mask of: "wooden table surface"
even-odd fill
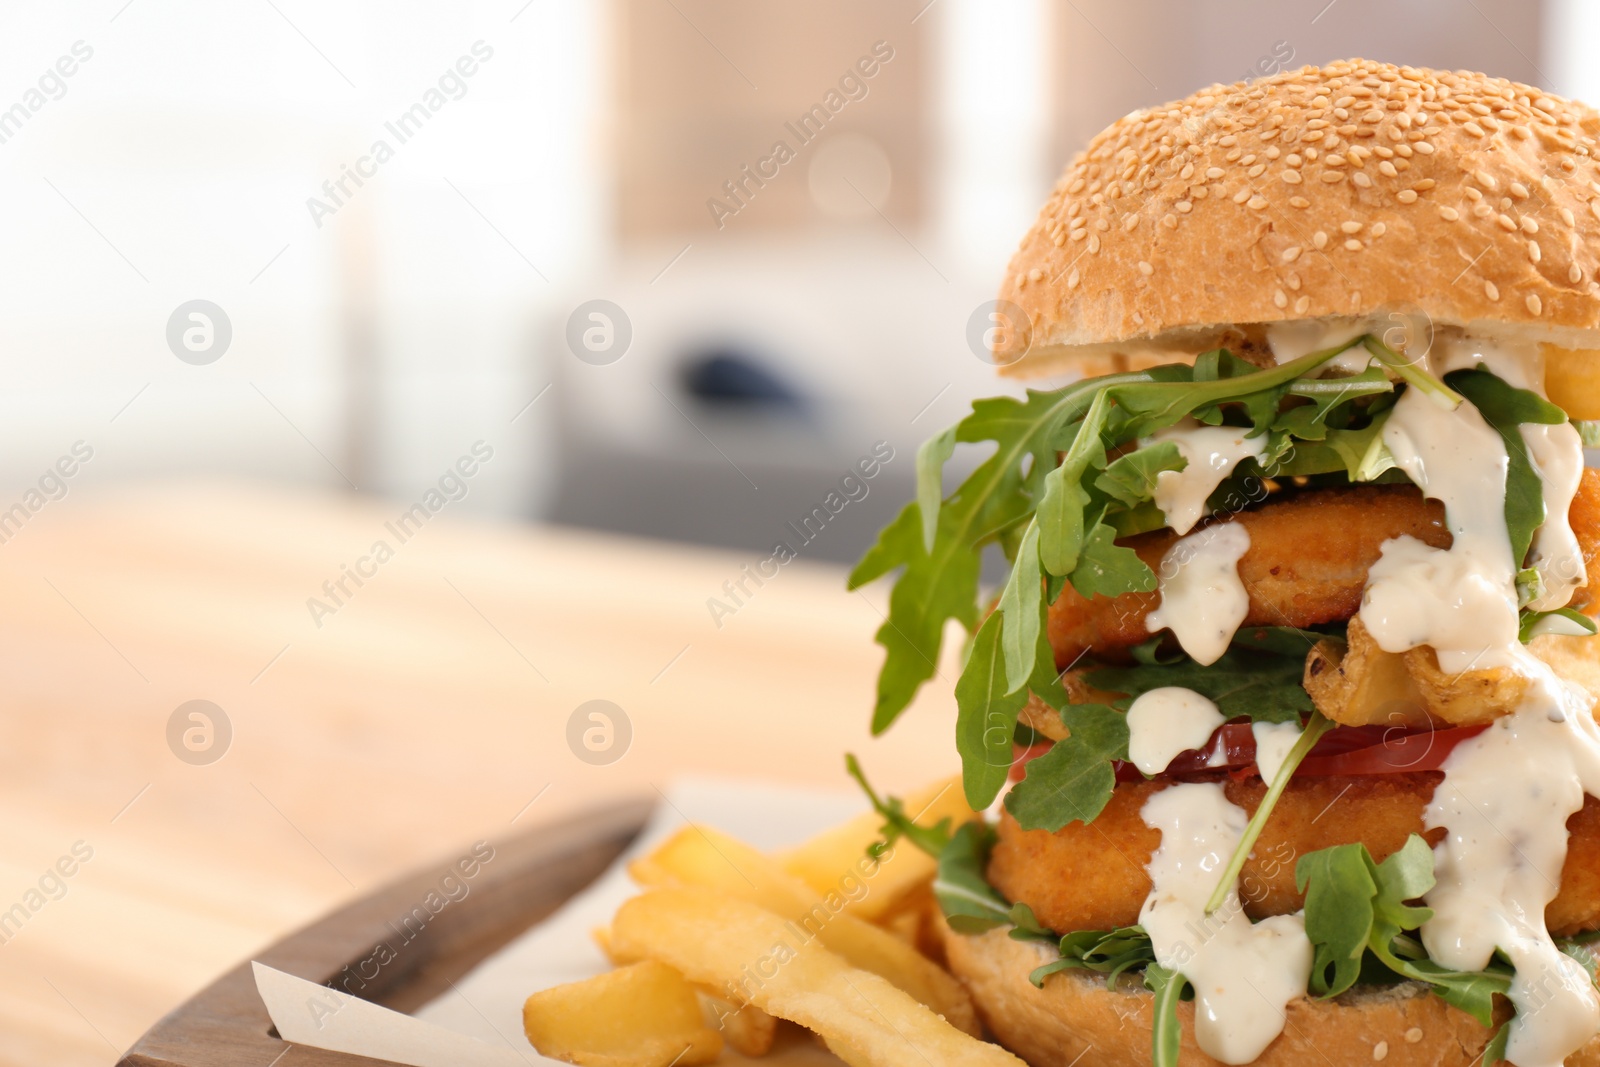
[[[841,569],[794,561],[717,627],[705,604],[754,557],[623,539],[577,530],[473,523],[441,513],[402,545],[385,526],[401,509],[385,502],[236,485],[189,484],[136,487],[49,503],[0,549],[0,1065],[106,1065],[156,1019],[233,963],[334,906],[449,852],[623,795],[649,795],[680,774],[739,776],[846,789],[841,753],[854,749],[884,786],[904,788],[953,771],[953,699],[935,684],[885,740],[867,736],[883,589],[846,594]],[[625,757],[604,767],[579,761],[565,739],[572,711],[592,698],[615,701],[633,724]],[[181,703],[214,701],[233,728],[225,756],[205,766],[182,761],[168,744],[168,721]],[[318,626],[306,602],[382,538],[395,554]]]

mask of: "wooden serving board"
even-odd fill
[[[400,1011],[411,1011],[432,999],[492,952],[547,916],[603,873],[643,829],[653,805],[640,799],[615,805],[527,832],[496,847],[494,862],[482,868],[469,895],[442,911],[401,949],[393,924],[437,886],[442,863],[424,869],[323,918],[255,956],[261,963],[322,984],[369,956],[381,942],[395,945],[395,957],[360,992],[364,998]],[[151,1028],[123,1056],[117,1067],[268,1067],[291,1046],[276,1037],[247,962],[238,965]],[[382,1061],[300,1046],[293,1059],[294,1067],[350,1067]]]

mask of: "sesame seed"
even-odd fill
[[[1302,176],[1298,171],[1292,170],[1286,170],[1281,176],[1282,180],[1286,183],[1297,185],[1302,183]]]
[[[1210,180],[1214,180],[1219,179],[1224,176],[1224,170],[1219,167],[1209,167],[1206,172],[1206,177]]]
[[[1179,176],[1180,180],[1187,180],[1192,177],[1194,171],[1194,167],[1192,163],[1188,163],[1181,169]]]
[[[1475,217],[1482,218],[1488,218],[1496,213],[1489,204],[1480,202],[1472,209],[1472,213]]]
[[[1363,247],[1362,242],[1358,239],[1352,238],[1344,241],[1344,248],[1349,251],[1358,251]]]
[[[1324,170],[1321,175],[1321,180],[1325,183],[1336,183],[1342,181],[1344,177],[1343,173],[1339,171],[1332,171]]]
[[[1391,177],[1397,176],[1397,169],[1393,163],[1386,160],[1379,163],[1378,168],[1381,174]]]
[[[1516,222],[1508,215],[1501,213],[1496,218],[1497,224],[1503,229],[1509,232],[1513,232],[1518,228]]]
[[[1479,190],[1470,187],[1466,187],[1462,190],[1468,198],[1476,201],[1480,201],[1484,194]]]
[[[1485,130],[1475,121],[1469,121],[1463,124],[1463,128],[1476,137],[1482,138],[1486,136]]]
[[[1075,229],[1070,235],[1070,239],[1075,242],[1081,240],[1087,236],[1087,229]]]
[[[1542,255],[1540,247],[1536,241],[1529,240],[1527,247],[1528,255],[1531,261],[1535,263],[1539,263]]]
[[[1267,201],[1263,198],[1259,196],[1253,196],[1247,202],[1246,206],[1253,210],[1261,210],[1267,206]]]
[[[1485,281],[1484,286],[1485,296],[1492,301],[1498,301],[1499,297],[1499,292],[1497,286],[1491,281]]]
[[[1169,213],[1163,216],[1160,224],[1169,229],[1174,229],[1178,226],[1178,221],[1175,215]]]
[[[1386,231],[1386,224],[1382,222],[1378,222],[1372,226],[1370,232],[1372,237],[1381,237]]]
[[[1173,206],[1176,211],[1181,214],[1188,214],[1192,209],[1192,202],[1185,200],[1176,202]]]
[[[1266,168],[1266,163],[1258,163],[1248,169],[1247,173],[1248,177],[1253,178],[1259,177]]]
[[[1242,204],[1250,197],[1251,193],[1250,189],[1246,187],[1237,191],[1232,198],[1233,202],[1237,204]]]
[[[1079,283],[1080,279],[1080,271],[1075,267],[1070,273],[1068,277],[1068,289],[1075,289]]]
[[[1293,207],[1301,209],[1309,207],[1310,202],[1306,198],[1299,196],[1294,196],[1290,198],[1289,202]]]
[[[1419,1043],[1422,1039],[1424,1035],[1422,1029],[1417,1027],[1412,1027],[1406,1031],[1404,1037],[1407,1043],[1414,1044]]]
[[[1084,178],[1080,177],[1072,182],[1068,189],[1069,194],[1076,194],[1080,192],[1084,189],[1086,183]]]
[[[1402,203],[1409,204],[1414,202],[1418,199],[1418,195],[1416,191],[1409,189],[1399,191],[1396,198]]]
[[[1298,258],[1303,251],[1302,246],[1296,245],[1285,249],[1280,256],[1284,262],[1292,262]]]
[[[1536,220],[1529,216],[1524,216],[1520,221],[1521,228],[1525,233],[1534,234],[1539,231],[1539,226]]]
[[[1096,228],[1103,232],[1109,230],[1110,224],[1106,218],[1102,217],[1096,221]]]
[[[1512,182],[1509,187],[1512,195],[1519,199],[1527,199],[1530,194],[1526,187],[1521,182]]]
[[[1138,263],[1138,268],[1141,273],[1147,277],[1153,274],[1153,267],[1149,262],[1140,260]]]
[[[1526,299],[1525,304],[1529,312],[1538,317],[1542,312],[1542,302],[1540,298],[1537,294],[1529,294]]]
[[[1388,1054],[1389,1049],[1387,1041],[1379,1041],[1373,1048],[1372,1054],[1374,1061],[1381,1061],[1385,1059]]]
[[[1355,220],[1348,220],[1340,224],[1340,231],[1346,234],[1354,234],[1360,232],[1363,227],[1362,223]]]
[[[1288,298],[1286,293],[1281,288],[1276,290],[1273,299],[1274,305],[1280,309],[1287,307],[1288,303]]]
[[[1027,281],[1036,283],[1042,279],[1044,271],[1041,268],[1036,267],[1028,272]]]
[[[1493,176],[1480,168],[1474,174],[1475,179],[1486,189],[1492,191],[1496,189],[1497,184]]]
[[[1091,253],[1096,253],[1099,251],[1101,244],[1100,238],[1098,234],[1094,234],[1090,236],[1088,243],[1088,248]]]
[[[1381,121],[1383,117],[1383,111],[1375,109],[1367,112],[1362,116],[1362,121],[1371,124]]]
[[[1564,223],[1570,227],[1575,225],[1575,216],[1569,208],[1563,207],[1560,210],[1560,214]]]
[[[1303,316],[1309,307],[1310,299],[1308,296],[1301,296],[1296,301],[1294,307],[1295,313]]]
[[[1291,291],[1298,291],[1301,286],[1300,276],[1294,272],[1290,272],[1286,279],[1288,287]]]
[[[1137,213],[1131,213],[1126,215],[1123,221],[1123,227],[1125,231],[1130,231],[1137,227],[1139,216]]]
[[[1313,236],[1313,244],[1316,249],[1321,250],[1325,248],[1328,241],[1328,237],[1326,233],[1319,230]]]
[[[1435,149],[1429,142],[1423,141],[1419,141],[1413,146],[1415,151],[1424,155],[1430,155],[1434,153]]]
[[[1430,178],[1418,180],[1411,188],[1419,192],[1424,192],[1430,190],[1435,187],[1436,182]]]
[[[1568,277],[1570,283],[1575,284],[1579,283],[1582,279],[1583,273],[1580,267],[1575,262],[1569,266]]]

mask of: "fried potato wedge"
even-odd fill
[[[775,1044],[778,1020],[753,1005],[733,1003],[702,986],[699,992],[711,1026],[720,1032],[728,1045],[741,1054],[752,1057],[766,1056]]]
[[[677,971],[663,963],[646,960],[592,978],[537,992],[526,1000],[523,1012],[524,1029],[530,1043],[541,1055],[586,1067],[663,1067],[711,1063],[720,1055],[724,1041],[719,1033],[708,1026],[694,987]]]
[[[1358,617],[1350,621],[1346,643],[1326,639],[1315,646],[1307,660],[1302,683],[1321,713],[1338,723],[1351,726],[1370,725],[1418,728],[1444,724],[1462,726],[1486,724],[1519,708],[1531,681],[1516,671],[1501,667],[1455,673],[1443,671],[1432,648],[1424,646],[1401,653],[1384,652]]]
[[[862,865],[872,863],[866,857],[868,847],[881,840],[882,818],[869,811],[843,824],[823,832],[777,857],[784,868],[804,881],[817,895],[834,891],[848,874],[864,874]],[[858,900],[847,900],[846,909],[851,914],[874,923],[894,909],[903,896],[932,881],[936,862],[916,847],[895,848],[893,855],[880,863],[871,878],[872,892]],[[955,826],[977,817],[966,803],[959,778],[951,778],[934,784],[905,798],[905,807],[918,825],[933,826],[948,817]]]
[[[622,905],[613,924],[614,945],[623,956],[664,962],[693,982],[727,991],[727,995],[815,1031],[835,1054],[854,1067],[917,1067],[945,1063],[976,1067],[1024,1067],[1023,1062],[1001,1048],[965,1034],[904,991],[874,973],[854,967],[781,916],[742,899],[698,887],[653,890]]]
[[[875,891],[872,875],[861,876],[852,871],[821,895],[765,854],[711,828],[686,827],[648,856],[634,862],[628,869],[635,880],[645,887],[700,886],[772,911],[789,924],[794,936],[818,941],[853,966],[880,976],[945,1017],[953,1026],[973,1035],[981,1032],[971,998],[956,979],[895,934],[847,913],[845,906],[850,897],[868,896]],[[612,946],[619,948],[614,927]]]

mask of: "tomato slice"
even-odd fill
[[[1335,727],[1325,734],[1295,772],[1304,776],[1356,776],[1431,771],[1438,770],[1458,744],[1482,732],[1486,726],[1410,729],[1399,727]],[[1204,748],[1179,753],[1162,774],[1168,777],[1183,777],[1222,769],[1240,776],[1256,775],[1254,734],[1249,723],[1233,722],[1219,728]],[[1048,751],[1052,743],[1045,742],[1027,746],[1015,745],[1011,780],[1021,780],[1026,763]],[[1145,776],[1131,763],[1119,761],[1114,765],[1119,782],[1145,781]]]

